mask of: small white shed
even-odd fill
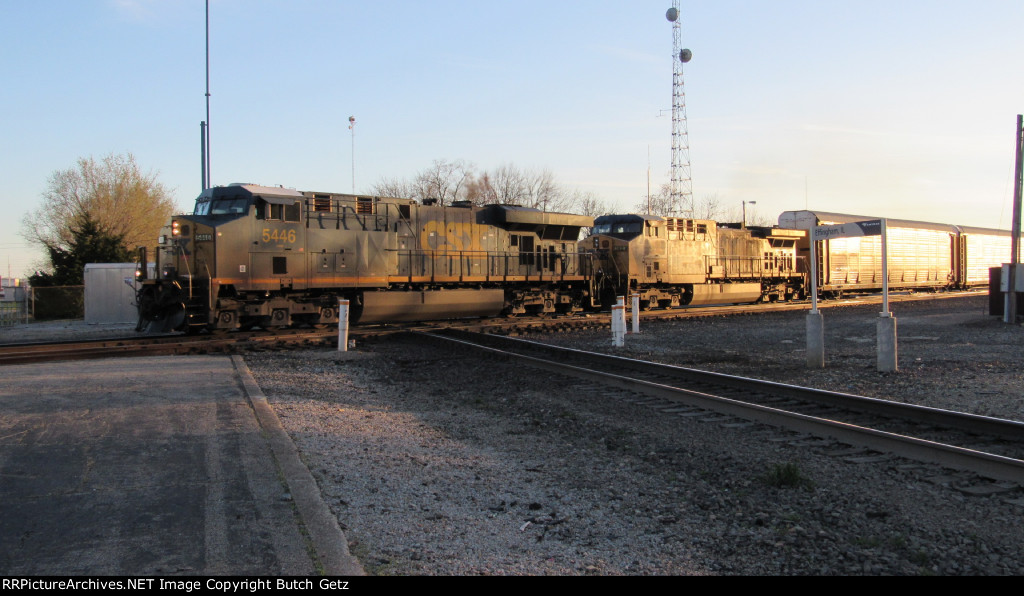
[[[91,263],[85,265],[84,278],[85,285],[84,298],[84,310],[85,322],[90,324],[109,323],[137,323],[138,315],[135,303],[135,279],[136,263]]]

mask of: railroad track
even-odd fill
[[[288,330],[287,333],[247,333],[201,336],[172,335],[123,337],[82,341],[11,344],[0,345],[0,365],[117,357],[222,353],[234,353],[247,350],[276,349],[299,346],[310,347],[336,345],[337,331]]]
[[[452,327],[488,333],[515,335],[521,333],[606,327],[610,326],[610,312],[596,312],[557,317],[532,316],[439,322],[432,327]],[[640,316],[642,320],[649,321],[655,320],[668,321],[705,317],[759,314],[810,310],[811,301],[805,300],[749,305],[715,305],[641,311]],[[940,293],[899,293],[890,296],[890,303],[958,299],[987,295],[987,292],[971,291]],[[829,309],[882,303],[882,297],[876,293],[852,297],[819,301],[819,309]],[[632,316],[627,304],[627,316]]]
[[[530,365],[588,380],[592,387],[618,389],[642,396],[647,405],[678,416],[698,417],[733,427],[763,423],[815,437],[833,439],[853,447],[847,456],[869,458],[890,454],[974,473],[989,479],[1011,482],[1024,488],[1024,423],[721,374],[559,347],[526,340],[448,329],[420,335],[456,348],[484,350],[502,357],[518,359]],[[1016,487],[1003,484],[976,488],[980,491],[1010,490]]]
[[[114,357],[219,353],[236,353],[248,350],[287,349],[296,347],[337,346],[337,328],[319,330],[301,329],[285,329],[274,332],[263,331],[204,334],[192,336],[174,335],[136,335],[84,341],[8,344],[0,344],[0,365],[48,361]],[[445,329],[450,328],[508,335],[530,332],[543,332],[608,327],[610,323],[610,313],[598,312],[556,317],[544,316],[454,320],[423,323],[383,324],[351,327],[349,337],[355,339],[412,331]],[[674,320],[697,317],[808,310],[809,301],[754,305],[727,305],[645,311],[640,316],[646,320]],[[978,296],[979,292],[957,292],[945,294],[907,294],[891,296],[893,302],[919,300],[949,299]],[[818,306],[825,308],[852,306],[882,302],[877,294],[862,297],[822,302]]]

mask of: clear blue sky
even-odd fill
[[[626,212],[646,194],[649,152],[654,188],[668,180],[671,119],[658,113],[671,107],[671,26],[664,16],[671,0],[416,1],[360,2],[333,0],[211,0],[212,175],[215,185],[241,181],[348,193],[353,185],[349,115],[355,115],[355,184],[358,192],[384,177],[410,177],[436,159],[465,159],[486,170],[508,162],[526,168],[549,168],[562,185],[592,192]],[[1016,114],[1024,112],[1024,35],[1024,3],[1019,0],[826,0],[720,0],[682,3],[684,45],[695,54],[685,73],[694,194],[717,196],[727,207],[754,200],[763,216],[803,208],[1009,229],[1012,199],[1013,131]],[[51,172],[73,166],[79,157],[132,152],[144,170],[157,172],[186,211],[200,190],[199,124],[205,117],[204,0],[0,0],[0,125],[5,153],[0,163],[0,271],[20,276],[42,259],[19,235],[23,215],[37,207]]]

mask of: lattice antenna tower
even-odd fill
[[[682,48],[681,37],[681,15],[679,7],[679,0],[673,0],[673,5],[666,13],[667,20],[672,23],[673,33],[673,72],[672,135],[672,158],[670,196],[672,212],[677,214],[682,211],[693,217],[693,203],[691,169],[690,162],[683,65],[689,62],[692,57],[691,50]]]

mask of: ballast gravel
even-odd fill
[[[623,392],[478,355],[440,348],[417,339],[397,336],[360,344],[354,352],[308,351],[246,355],[247,364],[297,446],[367,573],[386,575],[626,575],[797,574],[1024,575],[1024,490],[1014,486],[979,496],[963,489],[986,481],[892,456],[851,458],[846,447],[762,425],[737,423],[714,416],[681,416]],[[834,308],[825,311],[827,369],[812,372],[804,366],[804,312],[757,314],[645,324],[618,354],[1024,421],[1024,330],[986,315],[986,296],[893,304],[899,327],[900,372],[880,373],[875,370],[874,327],[878,306]],[[541,341],[611,352],[609,330],[533,336]]]

